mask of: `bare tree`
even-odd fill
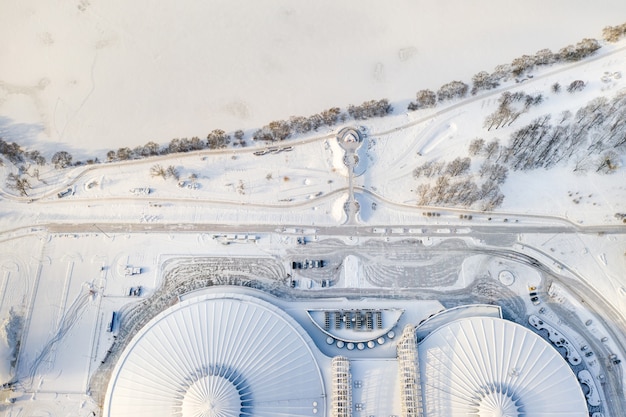
[[[276,121],[272,121],[266,126],[256,131],[253,136],[253,140],[274,141],[281,141],[290,137],[292,133],[290,125],[288,122],[280,120]]]
[[[569,93],[573,93],[578,91],[582,91],[586,85],[584,81],[580,80],[576,80],[572,82],[571,82],[569,86],[568,85],[567,90]]]
[[[238,146],[245,147],[246,145],[244,138],[244,134],[245,135],[243,130],[238,130],[234,132],[234,137],[235,139],[233,143],[234,146]]]
[[[615,42],[619,41],[622,37],[626,35],[626,22],[625,24],[614,26],[608,26],[603,29],[603,37],[606,41],[611,42]]]
[[[421,165],[415,168],[413,172],[414,179],[423,175],[429,178],[433,177],[442,173],[445,166],[444,162],[427,161]]]
[[[501,64],[497,66],[496,66],[493,73],[491,74],[491,78],[496,81],[501,81],[501,80],[505,81],[509,79],[511,75],[511,68],[509,64]]]
[[[430,203],[430,199],[428,198],[430,190],[430,185],[428,184],[419,184],[416,190],[418,205],[427,205]]]
[[[216,129],[212,131],[207,135],[207,145],[209,149],[221,149],[226,147],[230,142],[230,135],[227,135],[222,129]]]
[[[24,156],[40,166],[42,166],[46,164],[46,158],[43,156],[41,154],[38,150],[34,150],[32,151],[26,152],[25,151]]]
[[[119,148],[116,155],[118,160],[122,161],[130,159],[132,155],[132,152],[130,148],[126,147],[123,147]]]
[[[549,65],[553,63],[555,59],[554,55],[550,49],[540,49],[535,55],[535,61],[536,65]]]
[[[518,76],[524,73],[533,69],[536,63],[536,59],[535,56],[527,55],[522,55],[522,56],[514,59],[511,64],[511,71],[514,76]]]
[[[379,100],[372,100],[364,102],[360,105],[356,106],[351,104],[348,108],[348,114],[356,120],[362,120],[374,117],[382,117],[392,112],[393,108],[389,103],[388,99],[383,99]]]
[[[437,93],[437,98],[439,102],[449,100],[455,98],[460,98],[465,97],[468,91],[468,85],[460,81],[453,81],[448,83],[441,86]]]
[[[560,49],[557,56],[559,60],[564,61],[575,61],[579,60],[576,48],[572,44],[567,46]]]
[[[154,164],[150,169],[150,175],[153,177],[161,177],[166,180],[167,175],[166,170],[159,164]]]
[[[51,160],[52,163],[54,164],[55,168],[60,169],[65,168],[70,165],[71,165],[72,161],[72,155],[65,151],[59,151],[54,154]]]
[[[470,156],[475,156],[479,154],[483,149],[485,145],[485,143],[484,139],[480,138],[476,138],[471,141],[469,147],[469,152]]]
[[[205,143],[199,137],[195,136],[196,137],[192,137],[192,138],[189,142],[191,150],[201,150],[205,148]]]
[[[568,110],[566,110],[561,113],[561,117],[560,124],[568,120],[572,117],[572,112]]]
[[[167,147],[167,152],[165,153],[177,153],[181,151],[180,140],[179,138],[173,138],[170,142]]]
[[[431,190],[431,195],[433,199],[439,202],[445,201],[446,190],[450,183],[448,176],[441,176],[436,179],[435,184]]]
[[[573,172],[578,173],[585,173],[591,166],[591,162],[588,156],[586,155],[581,155],[576,158],[574,165]]]
[[[472,82],[473,86],[471,92],[472,95],[475,95],[478,91],[485,90],[489,90],[498,87],[499,83],[497,79],[492,76],[492,75],[485,71],[481,71],[472,77]]]
[[[579,60],[592,54],[597,50],[601,48],[600,43],[595,39],[585,38],[576,44],[576,48],[579,55]]]
[[[490,159],[499,152],[501,147],[498,139],[494,139],[487,144],[485,148],[485,155],[487,159]]]
[[[290,128],[296,133],[301,134],[310,132],[313,128],[310,118],[305,117],[301,116],[292,116],[289,120]]]
[[[24,154],[23,150],[20,145],[14,142],[9,143],[0,138],[0,154],[4,155],[8,160],[15,164],[20,163],[24,161]]]
[[[156,143],[152,141],[150,141],[144,146],[144,150],[148,154],[144,156],[154,156],[159,154],[160,146]]]
[[[6,184],[7,188],[18,191],[21,196],[28,196],[28,191],[32,188],[29,180],[13,173],[10,173],[6,180]]]
[[[452,177],[456,177],[465,173],[469,170],[471,163],[471,159],[468,157],[463,158],[457,157],[452,161],[447,164],[445,172]]]
[[[482,206],[482,210],[485,211],[493,211],[493,210],[501,205],[504,199],[504,195],[502,193],[498,192],[491,196],[483,202]]]
[[[503,184],[508,176],[508,170],[505,166],[496,163],[494,164],[486,160],[481,166],[479,170],[480,177],[487,177],[488,181],[492,182],[496,184]]]
[[[435,107],[437,102],[437,96],[433,91],[425,89],[427,90],[421,90],[417,92],[416,97],[416,102],[411,102],[408,106],[408,110],[412,111],[417,110],[424,108],[430,108]]]
[[[340,108],[336,107],[332,107],[332,108],[322,111],[320,114],[323,123],[327,126],[332,126],[336,124],[340,118],[341,112]]]
[[[603,154],[599,159],[597,163],[597,167],[596,172],[600,172],[606,174],[614,173],[619,166],[620,156],[615,152],[610,150],[603,153]]]
[[[167,176],[169,176],[173,177],[176,181],[180,180],[180,175],[178,169],[172,165],[169,165],[166,171]]]

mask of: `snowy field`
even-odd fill
[[[162,145],[177,137],[205,136],[212,129],[245,130],[247,146],[157,156],[146,159],[56,168],[52,165],[14,164],[3,155],[0,179],[0,376],[16,376],[15,391],[2,390],[0,398],[18,398],[14,405],[0,403],[0,415],[88,416],[100,412],[87,390],[103,392],[116,341],[112,313],[120,311],[141,323],[136,305],[156,299],[143,314],[161,311],[180,288],[195,289],[206,278],[263,275],[263,285],[314,294],[341,292],[425,298],[407,314],[414,323],[440,310],[441,295],[449,291],[446,307],[471,302],[501,302],[517,322],[540,313],[581,346],[589,340],[597,354],[619,352],[626,309],[625,253],[626,163],[623,151],[610,161],[608,173],[599,172],[606,153],[581,152],[549,169],[510,170],[500,189],[504,200],[491,211],[480,204],[420,204],[420,186],[434,187],[438,178],[414,175],[426,163],[444,164],[466,156],[475,137],[505,145],[517,130],[548,113],[557,126],[578,116],[576,111],[593,100],[615,100],[626,93],[626,39],[603,47],[585,61],[539,66],[517,80],[510,78],[494,89],[440,103],[434,108],[408,112],[406,107],[419,89],[436,89],[453,79],[470,83],[472,75],[548,47],[554,51],[588,37],[600,39],[602,27],[626,22],[626,2],[614,0],[598,3],[559,0],[506,3],[494,0],[453,4],[406,0],[394,7],[374,1],[320,1],[297,5],[288,1],[133,2],[85,0],[61,3],[9,0],[0,21],[0,69],[0,137],[50,157],[63,148],[82,161],[97,156],[103,161],[107,150],[154,141]],[[273,144],[252,143],[251,132],[271,121],[388,97],[395,110],[387,117],[341,123]],[[542,102],[525,110],[509,125],[487,130],[484,117],[496,110],[503,93],[542,96]],[[364,133],[353,178],[335,135],[344,124]],[[310,251],[330,262],[326,269],[297,271],[290,266]],[[376,365],[356,364],[356,378],[369,374],[396,378],[380,357]],[[489,158],[482,151],[473,156],[466,177],[480,185],[484,180],[480,171]],[[299,304],[282,305],[311,332],[316,331]],[[4,183],[10,174],[30,179],[26,196]],[[180,277],[174,276],[175,258],[194,259]],[[345,206],[352,191],[360,208],[352,218]],[[593,358],[583,360],[596,377],[604,368]],[[372,402],[381,389],[376,384],[361,393]],[[581,92],[564,91],[576,79],[585,83]],[[541,303],[531,302],[528,287],[537,287]],[[155,175],[155,167],[170,168],[176,175]],[[208,270],[195,275],[194,262],[206,263]],[[393,344],[377,350],[393,358]],[[141,267],[140,274],[128,274],[126,267]],[[334,345],[323,347],[324,354],[336,354]],[[603,133],[594,131],[584,146]]]
[[[347,221],[343,206],[347,196],[349,179],[343,151],[335,138],[338,128],[324,128],[280,143],[243,148],[230,148],[153,157],[147,159],[56,169],[50,164],[37,168],[39,181],[30,176],[32,188],[26,196],[18,197],[13,189],[0,191],[15,203],[4,202],[5,223],[13,225],[45,221],[69,222],[97,217],[100,221],[156,223],[169,222],[336,225]],[[346,121],[346,125],[361,125],[366,137],[358,153],[359,161],[353,182],[360,205],[359,220],[370,224],[409,224],[425,220],[419,205],[418,185],[435,179],[414,178],[414,169],[428,162],[449,163],[454,159],[467,157],[470,142],[477,137],[506,144],[511,134],[546,113],[556,122],[566,113],[574,114],[589,102],[605,97],[609,100],[622,94],[626,86],[626,40],[604,46],[592,58],[573,64],[557,64],[533,71],[533,76],[520,83],[510,80],[493,90],[479,93],[466,99],[442,103],[435,108],[412,112],[398,111],[393,115],[361,121]],[[623,157],[610,174],[595,172],[601,155],[585,153],[583,148],[577,157],[548,169],[510,170],[501,188],[504,198],[500,211],[508,214],[554,216],[579,225],[619,225],[618,213],[626,213]],[[498,109],[498,101],[503,93],[541,95],[544,101],[525,112],[511,125],[489,130],[483,126],[485,115]],[[565,86],[577,79],[585,80],[585,89],[575,93],[551,91],[555,82]],[[156,166],[175,168],[179,179],[161,177],[150,172]],[[477,179],[485,156],[472,156],[469,179]],[[3,177],[18,171],[6,163],[0,170]],[[472,209],[477,218],[480,214],[481,205],[452,205]],[[275,150],[260,156],[255,151],[271,148]],[[586,169],[573,172],[581,161],[585,162]],[[70,195],[58,199],[58,193],[68,191]],[[204,210],[203,207],[215,207],[221,210]]]
[[[538,0],[506,3],[495,0],[447,3],[427,1],[402,1],[393,7],[371,0],[338,2],[326,0],[296,5],[287,0],[180,2],[119,1],[79,0],[65,2],[21,1],[10,0],[3,5],[0,29],[0,100],[0,137],[27,147],[36,147],[49,157],[62,147],[82,159],[99,155],[101,159],[106,150],[126,146],[133,147],[151,141],[165,143],[175,137],[202,137],[217,127],[227,131],[256,129],[270,121],[296,115],[307,116],[333,106],[343,107],[372,99],[387,98],[403,107],[421,88],[435,89],[447,82],[458,79],[467,81],[476,73],[544,48],[556,50],[586,37],[599,37],[604,26],[620,24],[626,19],[626,4],[619,0],[596,2],[557,0],[546,3]]]

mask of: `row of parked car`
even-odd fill
[[[317,268],[321,268],[325,266],[325,264],[324,260],[309,260],[307,259],[302,262],[300,261],[293,261],[292,264],[292,269],[302,269]]]
[[[531,302],[535,305],[541,304],[540,303],[537,292],[537,288],[534,286],[529,286],[529,294]]]

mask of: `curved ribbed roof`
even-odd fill
[[[313,342],[298,324],[281,310],[257,298],[238,294],[208,294],[183,301],[155,317],[135,336],[123,353],[113,372],[105,401],[105,415],[119,417],[148,415],[152,417],[169,416],[191,417],[276,416],[281,415],[298,416],[311,415],[314,409],[324,416],[325,392],[319,368],[310,348]]]
[[[501,319],[481,317],[464,319],[452,322],[436,330],[423,340],[419,347],[420,368],[424,389],[426,416],[472,417],[516,417],[520,416],[547,417],[555,416],[582,417],[588,416],[586,401],[576,377],[560,354],[541,337],[529,330],[512,322]]]

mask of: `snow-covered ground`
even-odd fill
[[[20,1],[4,2],[0,28],[0,103],[0,136],[9,141],[17,140],[24,146],[35,146],[48,155],[63,147],[82,159],[123,146],[134,147],[152,140],[162,144],[175,137],[205,136],[211,129],[255,129],[270,121],[296,115],[310,115],[332,106],[344,107],[367,100],[387,97],[393,102],[407,102],[422,88],[435,89],[452,79],[468,80],[476,73],[544,48],[558,49],[586,37],[599,37],[603,26],[621,24],[626,18],[626,5],[620,0],[608,0],[598,3],[568,0],[512,2],[487,0],[471,3],[457,2],[403,1],[393,7],[372,0],[339,2],[327,0],[295,5],[289,0],[233,1],[167,1],[157,4],[143,0],[133,2],[86,0],[64,2]]]
[[[305,236],[317,244],[318,233],[341,237],[343,246],[405,242],[430,248],[446,242],[472,242],[482,251],[506,247],[542,262],[544,272],[502,255],[469,255],[458,269],[458,278],[445,290],[461,292],[487,278],[501,283],[519,308],[534,314],[555,299],[583,323],[593,316],[592,335],[597,345],[617,352],[621,335],[609,338],[602,321],[623,322],[626,309],[626,237],[619,213],[626,213],[625,159],[623,153],[611,174],[573,172],[573,161],[545,170],[511,171],[502,186],[503,204],[493,213],[477,208],[418,207],[417,180],[413,169],[427,161],[446,162],[468,155],[468,144],[476,137],[505,144],[510,134],[539,116],[576,110],[597,97],[613,98],[626,88],[626,40],[605,45],[590,59],[575,64],[557,64],[534,71],[520,83],[510,80],[496,89],[415,112],[403,111],[416,92],[459,78],[469,83],[471,75],[544,48],[558,49],[586,37],[600,37],[601,27],[626,22],[626,4],[613,0],[597,4],[567,1],[505,3],[487,0],[472,5],[406,1],[396,8],[374,1],[316,2],[295,5],[290,1],[125,3],[84,0],[61,4],[30,1],[7,3],[0,30],[0,58],[0,137],[48,156],[63,148],[83,160],[122,146],[134,147],[152,140],[162,144],[175,137],[204,136],[214,128],[254,130],[270,121],[384,97],[390,99],[396,110],[388,117],[344,124],[361,128],[365,135],[353,184],[359,208],[354,236],[346,232],[349,177],[342,150],[334,137],[341,125],[287,140],[265,155],[253,154],[266,145],[154,157],[150,159],[57,169],[49,165],[27,168],[32,188],[25,197],[3,186],[0,195],[0,376],[19,379],[17,393],[6,394],[20,398],[7,415],[86,415],[98,409],[85,394],[96,370],[111,352],[114,336],[106,330],[113,311],[131,311],[136,299],[127,296],[131,288],[143,287],[142,300],[158,291],[169,258],[211,256],[231,259],[261,257],[276,264],[274,280],[285,281],[286,259],[293,256],[295,236]],[[543,95],[544,100],[507,127],[487,130],[482,125],[504,91]],[[580,304],[581,291],[560,290],[549,301],[543,278],[556,275],[594,289],[589,299],[602,295],[608,308],[620,316],[595,317]],[[350,291],[372,291],[376,285],[346,271],[337,285]],[[564,87],[574,80],[584,80],[586,87],[575,94],[550,90],[556,81]],[[299,285],[321,290],[313,273],[294,273]],[[150,175],[155,165],[176,169],[179,180]],[[381,261],[391,277],[383,289],[391,290],[401,272]],[[542,305],[531,304],[527,287],[540,287]],[[3,158],[0,181],[19,169]],[[366,266],[352,253],[341,260],[365,272]],[[476,176],[485,156],[472,157],[470,175]],[[125,266],[141,266],[140,276],[126,276]],[[485,288],[466,297],[487,296]]]
[[[38,167],[39,181],[30,174],[32,190],[16,204],[5,202],[5,221],[12,224],[53,221],[72,221],[94,217],[103,221],[140,222],[173,222],[182,221],[206,223],[343,224],[346,216],[343,207],[348,187],[348,170],[343,161],[344,152],[335,139],[337,128],[326,128],[273,145],[274,151],[263,155],[254,154],[256,147],[194,152],[123,162],[91,165],[59,170],[49,165]],[[364,142],[358,152],[359,169],[354,181],[361,204],[360,219],[370,224],[415,223],[423,211],[413,209],[420,202],[416,190],[419,184],[435,180],[414,179],[414,168],[428,161],[449,162],[458,157],[467,157],[469,142],[479,136],[487,142],[498,140],[505,145],[511,133],[546,113],[557,121],[566,110],[572,113],[592,100],[601,97],[613,98],[626,88],[626,77],[620,70],[626,67],[625,41],[612,45],[606,45],[592,58],[576,64],[559,64],[534,71],[532,77],[519,84],[511,80],[497,88],[463,100],[440,104],[436,108],[411,112],[397,111],[395,115],[358,122],[366,132]],[[599,156],[582,153],[581,158],[588,160],[589,167],[583,172],[574,172],[575,161],[565,162],[547,170],[542,168],[522,171],[510,171],[502,187],[504,199],[500,210],[508,213],[557,216],[580,225],[597,224],[617,225],[622,221],[614,216],[618,213],[626,213],[626,193],[623,158],[612,174],[597,173],[593,165]],[[484,116],[498,108],[497,100],[504,91],[511,93],[542,94],[545,100],[540,105],[532,107],[509,126],[488,130],[483,127]],[[550,87],[557,82],[564,86],[577,79],[587,82],[583,91],[554,93]],[[175,168],[180,180],[150,175],[156,165]],[[472,158],[471,171],[475,178],[485,157],[476,156]],[[7,162],[0,170],[3,177],[17,170]],[[199,211],[199,207],[220,206],[222,211]],[[386,203],[385,210],[374,210],[380,199]],[[71,194],[59,199],[56,194],[69,189]],[[15,199],[16,191],[4,190],[6,196]],[[150,193],[132,192],[137,189],[147,189]],[[22,202],[36,200],[30,207]],[[258,211],[251,207],[263,207],[265,211]],[[44,216],[40,207],[47,207]],[[268,215],[280,211],[280,216]]]

